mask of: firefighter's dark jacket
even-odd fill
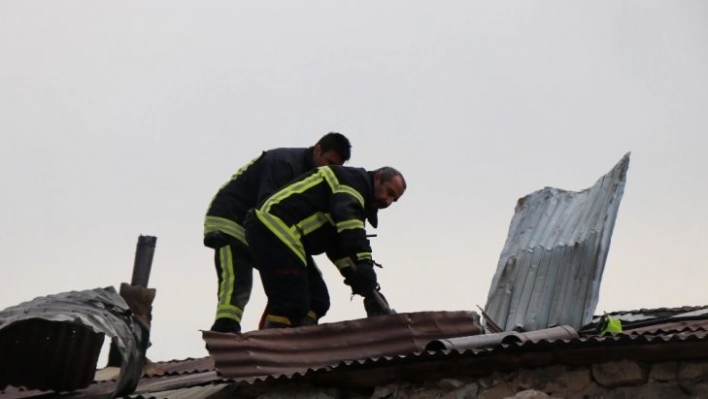
[[[373,173],[361,168],[338,166],[324,166],[311,171],[293,181],[258,205],[253,214],[248,218],[256,218],[305,264],[307,257],[325,253],[342,272],[352,270],[348,267],[364,262],[372,262],[371,248],[365,232],[365,220],[375,217],[376,213],[372,206],[374,195]]]
[[[205,243],[209,242],[209,235],[215,233],[224,233],[242,244],[247,246],[243,224],[247,212],[289,182],[300,175],[313,169],[312,157],[313,147],[308,148],[280,148],[262,152],[259,156],[238,170],[227,183],[222,186],[213,199],[208,209],[204,224]]]

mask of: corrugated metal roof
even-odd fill
[[[255,378],[235,378],[231,381],[225,380],[214,371],[201,371],[210,366],[206,358],[159,363],[155,365],[166,365],[164,376],[142,377],[134,397],[161,397],[169,392],[182,397],[205,394],[217,389],[233,389],[230,394],[251,397],[253,392],[264,392],[282,382],[305,381],[321,385],[335,385],[339,387],[373,386],[403,379],[431,380],[462,375],[468,376],[483,375],[496,371],[557,364],[577,365],[598,363],[622,359],[632,359],[642,361],[659,361],[705,359],[708,348],[708,331],[703,330],[708,320],[683,321],[687,325],[672,332],[630,331],[626,334],[599,336],[594,335],[577,337],[569,327],[552,328],[520,334],[516,333],[498,334],[484,346],[465,347],[457,344],[467,340],[483,339],[483,335],[453,338],[422,339],[422,335],[429,335],[437,329],[447,329],[446,325],[464,324],[464,317],[460,320],[442,320],[436,311],[426,319],[415,322],[415,317],[409,316],[412,331],[429,330],[405,341],[429,342],[446,340],[456,344],[441,350],[409,349],[419,344],[389,351],[379,350],[378,354],[365,353],[353,359],[332,362],[326,366],[317,366],[308,362],[305,368],[290,374],[275,373]],[[87,388],[60,396],[70,398],[83,398],[109,394],[115,389],[115,382],[95,383]],[[356,336],[362,320],[355,320],[356,328],[342,321],[334,332],[329,325],[324,330],[336,335],[343,333],[339,329],[350,328],[350,335],[340,342],[342,346],[349,345],[348,339]],[[22,392],[15,389],[0,397],[16,398],[42,396],[42,392]],[[257,335],[270,331],[290,332],[327,326],[323,325],[293,329],[259,331]],[[274,361],[279,356],[287,361],[288,352],[277,354],[271,353],[269,359]],[[302,342],[313,344],[314,339],[296,339],[290,343],[294,346]],[[236,348],[229,343],[222,343],[221,351],[227,352]],[[260,336],[256,340],[265,345],[270,338]],[[379,322],[391,325],[393,321],[384,319],[392,316],[384,316]],[[278,351],[283,346],[282,342],[273,346],[271,352]],[[385,342],[375,342],[372,346],[382,348]],[[372,337],[366,332],[362,339],[366,341]],[[380,341],[385,341],[391,337],[383,335]]]
[[[519,200],[509,230],[490,289],[485,311],[493,321],[506,331],[518,330],[525,331],[537,330],[556,325],[569,325],[577,329],[591,321],[598,301],[600,284],[620,203],[624,189],[629,161],[628,152],[611,171],[599,179],[593,187],[579,192],[575,192],[546,187]]]
[[[660,335],[681,332],[708,332],[708,320],[683,320],[681,321],[671,321],[657,322],[656,324],[640,327],[632,328],[628,328],[623,331],[624,334],[651,334]]]
[[[644,308],[635,310],[619,311],[614,311],[606,314],[628,322],[647,320],[684,315],[704,315],[708,314],[708,306],[684,306],[682,307],[646,309]],[[603,315],[596,315],[593,319],[593,323],[597,323]]]
[[[0,386],[5,386],[9,384],[45,390],[55,389],[59,391],[70,391],[88,386],[93,380],[95,367],[104,341],[104,335],[94,332],[88,328],[66,323],[54,322],[38,319],[30,319],[12,324],[0,331]]]
[[[205,357],[201,358],[190,358],[182,360],[176,360],[164,362],[154,362],[155,370],[159,370],[159,372],[154,372],[148,373],[143,377],[151,377],[165,375],[171,375],[192,374],[200,372],[215,371],[215,368],[213,359],[209,357]]]
[[[544,340],[549,341],[578,338],[578,334],[571,326],[560,326],[556,327],[524,333],[512,332],[506,332],[445,339],[432,341],[426,346],[426,350],[441,350],[445,349],[452,350],[461,350],[487,347],[516,342],[523,342],[527,341],[538,342]]]
[[[210,354],[214,359],[217,371],[226,378],[241,380],[256,380],[271,377],[300,375],[310,370],[331,367],[344,360],[363,359],[421,351],[430,340],[481,334],[481,327],[476,323],[478,316],[473,312],[418,312],[405,313],[332,323],[308,327],[263,330],[240,334],[226,334],[204,331],[203,336]]]
[[[183,374],[158,376],[156,377],[146,377],[141,379],[133,395],[139,395],[148,396],[154,393],[172,390],[180,390],[186,388],[204,385],[227,382],[217,375],[214,371]],[[102,395],[110,394],[116,383],[108,382],[93,384],[87,388],[67,394],[66,397],[75,398],[93,398]]]
[[[396,355],[341,362],[335,366],[307,372],[297,378],[323,385],[335,385],[345,387],[370,386],[402,380],[430,380],[460,376],[487,375],[495,371],[510,370],[558,364],[574,365],[591,364],[623,359],[632,359],[640,361],[659,361],[705,359],[708,348],[708,332],[660,335],[627,335],[582,337],[570,339],[542,339],[503,343],[484,348],[458,350],[422,351]],[[269,383],[275,383],[288,377],[264,379]]]
[[[135,396],[141,395],[146,396],[159,392],[174,390],[179,390],[191,387],[227,382],[219,377],[215,371],[209,371],[207,372],[198,372],[177,374],[149,377],[144,377],[140,380],[137,388],[132,394]],[[55,394],[53,395],[69,398],[93,398],[112,395],[116,388],[116,380],[111,381],[95,382],[85,388],[61,394],[62,395]],[[10,386],[0,393],[0,398],[6,399],[11,399],[31,397],[40,397],[43,395],[52,395],[52,391],[27,390]]]
[[[142,371],[142,355],[148,340],[146,331],[139,326],[122,297],[112,287],[81,291],[75,291],[38,298],[0,311],[0,387],[11,385],[43,390],[68,391],[88,386],[93,379],[104,334],[110,336],[122,356],[121,376],[117,385],[118,392],[131,392],[138,382]]]
[[[199,384],[207,384],[223,380],[216,375],[213,359],[207,357],[195,359],[191,358],[164,362],[155,362],[154,366],[159,372],[146,374],[140,380],[135,394],[154,392],[164,390],[171,390],[181,387]],[[64,394],[72,397],[94,397],[98,395],[108,395],[116,389],[116,380],[105,381],[95,382],[86,388],[75,391],[70,394]],[[34,397],[50,393],[49,391],[31,390],[9,386],[4,391],[0,391],[0,398],[15,398]]]
[[[708,332],[660,335],[626,335],[581,337],[570,339],[545,339],[503,343],[484,348],[454,350],[425,351],[399,355],[344,362],[328,369],[308,371],[302,378],[324,385],[333,384],[341,386],[369,386],[401,380],[430,380],[460,376],[487,375],[496,371],[545,366],[554,364],[585,365],[624,359],[632,359],[640,361],[660,361],[705,359],[708,352]]]
[[[232,383],[217,383],[215,384],[210,384],[202,386],[195,386],[184,388],[167,390],[163,391],[132,395],[128,396],[131,398],[148,399],[198,399],[207,398],[224,390],[230,389],[233,385]]]

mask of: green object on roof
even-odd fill
[[[622,333],[622,324],[621,319],[605,315],[604,318],[605,319],[600,332],[601,337],[607,333],[615,334],[618,333]]]

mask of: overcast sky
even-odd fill
[[[167,360],[206,356],[200,330],[210,328],[215,312],[217,284],[211,250],[202,246],[203,216],[214,193],[239,167],[267,148],[311,145],[329,130],[343,132],[354,144],[350,165],[372,168],[388,165],[401,169],[409,186],[399,203],[382,212],[373,245],[382,290],[397,311],[472,310],[484,306],[517,199],[546,186],[578,191],[589,187],[627,152],[632,152],[628,178],[606,266],[597,312],[707,304],[708,261],[705,256],[708,188],[708,3],[704,1],[468,1],[304,2],[288,0],[264,2],[0,1],[0,183],[0,227],[1,309],[39,296],[109,286],[130,281],[137,237],[141,234],[158,236],[150,285],[158,289],[153,311],[151,360]],[[331,291],[332,309],[323,322],[365,317],[360,300],[350,301],[349,290],[326,258],[317,258]],[[258,281],[244,318],[244,330],[255,329],[266,299]]]

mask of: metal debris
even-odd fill
[[[244,381],[252,381],[272,377],[301,375],[309,371],[336,366],[339,362],[396,355],[420,351],[432,340],[480,334],[481,330],[476,312],[425,312],[405,313],[332,323],[306,327],[262,330],[239,334],[226,334],[204,331],[203,337],[217,370],[222,377]]]
[[[496,323],[506,331],[531,331],[559,325],[569,325],[577,329],[591,321],[598,301],[600,284],[621,199],[623,195],[629,161],[628,152],[611,171],[602,177],[591,188],[578,192],[573,192],[547,187],[522,198],[518,202],[490,289],[485,310]]]
[[[42,390],[70,391],[86,387],[93,381],[98,358],[105,335],[109,336],[120,352],[122,359],[120,376],[113,395],[117,396],[132,393],[141,377],[145,351],[148,341],[148,332],[134,318],[126,303],[113,287],[81,291],[74,291],[38,298],[0,311],[0,389],[10,385]]]
[[[578,334],[571,326],[559,326],[556,327],[524,333],[513,332],[507,332],[470,336],[431,341],[426,347],[426,350],[438,351],[439,350],[463,350],[490,347],[496,346],[502,344],[530,342],[539,342],[543,340],[551,342],[558,340],[565,340],[578,338]]]

